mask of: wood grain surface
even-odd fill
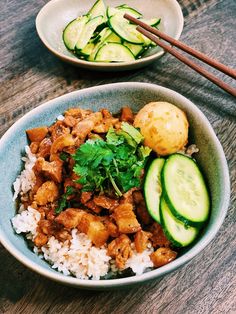
[[[78,89],[112,82],[135,81],[155,83],[172,89],[182,94],[194,102],[205,114],[211,123],[224,149],[230,170],[232,191],[231,202],[226,219],[218,234],[205,250],[185,266],[159,280],[128,290],[121,290],[105,292],[97,292],[78,290],[57,284],[46,279],[25,268],[0,245],[0,313],[35,313],[117,313],[190,313],[236,313],[236,154],[236,100],[168,55],[146,68],[136,71],[121,73],[99,73],[78,69],[63,63],[50,54],[42,44],[36,34],[34,21],[38,11],[48,1],[12,0],[1,1],[0,34],[0,60],[1,64],[0,87],[0,136],[4,133],[13,123],[31,109],[53,98]],[[186,16],[184,29],[181,39],[188,44],[231,67],[235,67],[236,53],[236,0],[226,0],[194,1],[195,5],[188,4],[188,0],[182,0],[183,10]],[[235,81],[222,75],[218,75],[227,82],[235,86]]]

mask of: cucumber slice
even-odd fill
[[[78,18],[69,23],[65,28],[63,32],[63,40],[66,47],[70,50],[74,50],[75,48],[75,46],[80,37],[86,23],[87,23],[88,19],[88,17],[86,16],[82,16]]]
[[[119,6],[115,8],[113,7],[108,7],[106,13],[108,19],[114,15],[119,14],[123,19],[124,14],[127,13],[132,16],[136,18],[141,18],[142,16],[142,14],[136,10],[127,6]]]
[[[99,33],[98,38],[99,38],[94,47],[88,59],[90,61],[94,61],[95,59],[95,57],[98,51],[104,43],[107,38],[112,34],[112,32],[108,27],[104,29]]]
[[[112,34],[112,32],[109,27],[107,27],[105,28],[99,32],[96,36],[91,38],[91,42],[93,42],[94,44],[98,44],[97,43],[102,41],[106,38],[111,34]]]
[[[93,35],[94,35],[100,32],[105,28],[107,27],[107,22],[104,23],[104,22],[100,24],[95,31]]]
[[[144,184],[144,192],[146,204],[149,213],[152,217],[153,219],[159,223],[161,222],[160,219],[160,200],[162,192],[161,177],[161,172],[165,162],[165,158],[157,158],[153,160],[148,169]]]
[[[76,49],[78,50],[82,50],[87,44],[91,38],[95,30],[103,21],[103,16],[98,16],[90,20],[86,23],[80,36],[76,44]]]
[[[143,45],[132,44],[127,42],[125,42],[122,44],[129,48],[135,57],[136,59],[144,50],[144,49]]]
[[[104,44],[98,51],[95,58],[95,61],[106,62],[126,62],[133,61],[135,60],[134,56],[130,50],[126,47],[121,44],[117,43],[106,43],[108,44]]]
[[[106,22],[107,21],[106,12],[106,7],[103,1],[104,0],[97,0],[93,6],[92,7],[87,14],[88,16],[89,14],[90,18],[94,18],[98,16],[103,16],[103,22]]]
[[[161,197],[160,212],[161,222],[164,232],[169,240],[176,246],[179,247],[183,247],[187,246],[193,242],[196,238],[198,234],[199,229],[198,229],[194,227],[188,227],[182,222],[175,217],[165,201],[164,197]]]
[[[153,42],[148,38],[136,30],[136,26],[137,27],[136,25],[131,25],[134,26],[135,26],[135,29],[137,33],[137,35],[141,42],[142,40],[143,44],[143,45],[147,47],[148,46]]]
[[[153,18],[148,20],[140,18],[139,20],[153,27],[155,27],[159,25],[161,21],[161,18]]]
[[[106,15],[108,19],[112,17],[114,15],[118,14],[119,12],[120,11],[116,8],[112,7],[107,7],[106,14]]]
[[[120,37],[118,36],[113,32],[106,38],[106,42],[121,43],[122,41]]]
[[[123,5],[119,5],[119,7],[128,7],[128,5],[126,4],[121,4]]]
[[[141,18],[142,16],[142,14],[135,9],[128,6],[117,6],[119,7],[115,7],[122,13],[122,16],[126,13],[136,18]]]
[[[129,10],[135,10],[131,8],[127,7],[118,7],[116,8],[108,7],[107,11],[108,21],[109,26],[111,27],[116,34],[124,40],[130,43],[137,44],[144,44],[145,46],[149,46],[152,42],[151,40],[136,30],[137,25],[131,23],[122,16],[126,13],[128,13],[137,18],[141,18],[143,16],[135,16],[134,12],[129,12]],[[150,19],[152,20],[147,20],[149,23],[154,25],[159,22],[160,19]],[[136,11],[138,15],[140,13]]]
[[[163,189],[164,189],[166,195],[166,199],[171,210],[175,216],[186,224],[193,226],[197,226],[205,222],[209,216],[210,202],[208,191],[202,175],[195,161],[189,157],[179,154],[173,154],[166,161],[162,174]]]
[[[145,46],[147,47],[151,45],[151,46],[155,46],[157,45],[148,38],[142,34],[138,32],[138,36],[140,37],[140,40],[142,40],[144,45]],[[157,27],[159,24],[161,20],[161,19],[154,18],[149,20],[140,19],[140,20],[149,25],[153,27]]]
[[[88,43],[83,49],[78,51],[76,49],[76,53],[80,56],[84,56],[86,58],[90,56],[95,46],[95,44],[91,42],[92,43]]]
[[[130,43],[137,44],[143,44],[144,42],[144,40],[141,33],[139,33],[136,29],[136,25],[128,24],[130,23],[119,14],[116,14],[109,18],[108,23],[109,25],[116,34],[124,40]]]

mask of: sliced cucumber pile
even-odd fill
[[[101,62],[124,62],[133,61],[141,57],[147,50],[155,45],[154,43],[136,30],[136,26],[123,17],[125,13],[127,13],[154,27],[158,27],[161,21],[159,18],[145,19],[141,13],[125,4],[115,7],[106,7],[103,0],[97,0],[88,13],[70,22],[65,28],[63,32],[63,40],[66,47],[80,58],[88,61]]]
[[[177,153],[169,156],[166,160],[162,158],[158,158],[153,161],[148,169],[144,184],[144,192],[147,209],[154,220],[161,224],[166,235],[173,244],[180,247],[187,246],[195,240],[199,231],[208,218],[210,210],[210,197],[202,174],[196,162],[191,158]]]

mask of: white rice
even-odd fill
[[[23,159],[21,160],[25,162],[25,167],[21,174],[17,177],[15,182],[13,183],[14,191],[13,201],[17,200],[18,195],[24,195],[31,190],[35,183],[36,178],[34,173],[32,169],[36,161],[36,155],[32,154],[30,149],[29,146],[25,146],[26,157],[21,158]]]
[[[111,259],[107,254],[107,250],[105,247],[97,248],[93,245],[88,236],[82,233],[79,233],[77,229],[72,229],[72,240],[70,241],[61,242],[53,237],[49,239],[48,243],[41,248],[43,253],[44,258],[51,264],[53,268],[57,269],[65,275],[69,275],[72,274],[78,278],[82,279],[86,279],[99,280],[101,276],[106,275],[109,269],[109,260]]]
[[[104,246],[100,248],[96,248],[92,243],[88,236],[82,233],[79,233],[77,229],[72,229],[72,238],[70,241],[60,242],[54,236],[50,237],[46,245],[42,246],[40,251],[37,247],[34,247],[34,252],[42,258],[42,257],[52,265],[52,268],[56,269],[66,275],[71,275],[71,274],[80,279],[87,279],[98,280],[110,271],[115,272],[119,271],[115,265],[115,261],[110,258],[107,254],[107,248]],[[33,240],[37,234],[37,226],[41,216],[38,211],[29,206],[28,209],[23,211],[12,218],[12,224],[17,234],[25,233],[28,240]],[[142,274],[147,268],[154,267],[149,257],[153,250],[151,245],[142,253],[138,253],[135,251],[134,244],[132,244],[133,255],[126,261],[125,269],[130,268],[137,275]]]
[[[29,206],[28,209],[23,211],[12,218],[12,223],[15,230],[17,234],[24,233],[26,233],[28,239],[33,239],[36,235],[36,231],[38,223],[41,217],[41,215],[38,211],[33,208]]]
[[[192,144],[187,147],[183,148],[183,149],[178,151],[177,153],[179,153],[185,155],[189,157],[193,157],[191,156],[195,153],[198,153],[199,152],[199,148],[195,145],[197,144]]]
[[[190,156],[191,157],[194,153],[198,153],[199,152],[199,148],[196,148],[198,147],[194,144],[191,144],[193,145],[188,146],[186,151],[186,155]]]
[[[49,237],[47,244],[40,249],[34,246],[34,252],[47,261],[52,265],[52,268],[56,269],[66,275],[72,275],[81,279],[87,279],[98,280],[110,271],[115,273],[120,272],[117,268],[113,259],[107,255],[107,250],[106,246],[99,248],[95,247],[86,234],[81,233],[76,229],[72,229],[72,238],[70,241],[60,242],[53,236]],[[20,208],[17,215],[12,218],[12,224],[17,234],[24,233],[27,239],[32,240],[37,236],[37,226],[41,216],[40,212],[29,206],[26,210],[22,204],[20,204]],[[35,176],[33,171],[33,167],[36,161],[36,156],[31,153],[30,149],[27,145],[25,148],[26,156],[21,159],[25,162],[25,168],[17,178],[13,185],[14,189],[14,200],[20,195],[21,201],[27,198],[27,194],[35,184]],[[148,268],[153,266],[149,256],[153,250],[151,245],[142,253],[138,253],[135,251],[134,244],[132,244],[133,255],[126,262],[125,268],[131,268],[136,275],[140,275]]]
[[[86,279],[99,280],[101,276],[105,276],[111,269],[114,272],[120,271],[115,266],[113,261],[107,254],[107,250],[105,246],[101,248],[97,248],[93,245],[88,236],[82,233],[79,233],[77,229],[72,229],[72,240],[70,241],[61,242],[53,237],[49,239],[48,243],[41,248],[43,253],[44,259],[48,261],[52,266],[54,268],[66,275],[70,275],[71,274],[80,279]],[[140,275],[148,268],[154,267],[150,259],[150,255],[153,251],[153,247],[151,245],[142,253],[137,253],[132,244],[133,254],[126,262],[125,269],[130,268],[136,275]]]
[[[58,121],[62,121],[66,118],[62,115],[59,115],[57,118]]]
[[[128,259],[126,263],[125,268],[131,268],[133,272],[137,275],[141,275],[145,270],[146,268],[150,268],[154,266],[153,263],[150,258],[150,254],[153,252],[153,248],[151,244],[150,244],[146,250],[141,253],[137,253],[133,246],[133,255]]]

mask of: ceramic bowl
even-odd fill
[[[157,278],[175,270],[189,261],[196,255],[200,253],[215,236],[223,221],[227,211],[230,191],[228,167],[223,150],[209,122],[200,110],[190,101],[176,92],[160,86],[144,83],[126,82],[95,87],[73,92],[50,101],[36,108],[17,121],[5,134],[0,141],[0,172],[1,176],[0,185],[0,241],[5,248],[22,263],[36,272],[53,280],[76,287],[91,289],[108,289],[133,285]],[[21,158],[27,141],[25,130],[33,127],[52,124],[58,116],[68,108],[78,106],[95,110],[105,107],[116,114],[124,104],[130,106],[136,112],[150,101],[167,101],[174,104],[186,112],[190,125],[190,142],[195,143],[200,150],[196,157],[208,183],[211,196],[211,215],[208,223],[196,242],[191,246],[185,249],[177,259],[162,267],[140,275],[127,278],[95,281],[91,280],[82,280],[62,274],[52,269],[47,262],[41,259],[31,251],[23,237],[15,233],[11,224],[11,218],[17,213],[13,197],[12,184],[22,168]]]
[[[163,55],[164,51],[158,47],[151,49],[149,53],[144,57],[135,61],[120,63],[112,63],[90,62],[79,59],[72,53],[66,49],[62,39],[62,34],[63,30],[68,23],[80,15],[85,14],[91,8],[95,1],[96,0],[52,0],[43,7],[36,18],[36,27],[39,37],[47,48],[55,55],[64,61],[77,66],[93,70],[106,71],[118,71],[135,69],[140,68],[149,64]],[[142,12],[145,18],[160,17],[163,21],[161,24],[160,29],[177,40],[180,36],[183,28],[183,17],[181,9],[177,1],[175,0],[127,0],[124,2]],[[106,6],[116,6],[124,3],[120,0],[105,0]]]

